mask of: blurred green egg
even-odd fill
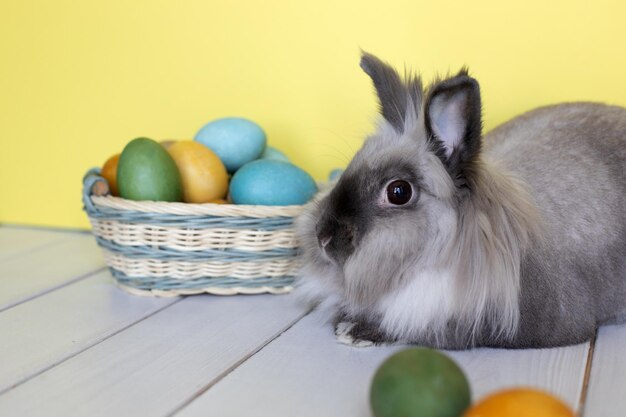
[[[127,144],[120,156],[117,169],[117,185],[120,197],[128,199],[177,202],[182,201],[183,193],[180,174],[174,161],[165,148],[155,141],[147,138],[137,138]]]
[[[444,354],[435,350],[424,348],[411,348],[396,353],[386,360],[378,369],[373,379],[370,390],[370,402],[374,417],[459,417],[470,404],[470,389],[469,384],[463,372],[455,362]]]

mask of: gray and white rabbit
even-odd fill
[[[369,136],[334,186],[317,196],[296,223],[304,261],[299,280],[299,292],[311,301],[333,309],[337,334],[354,344],[405,342],[448,349],[488,346],[515,348],[560,346],[590,340],[599,324],[626,320],[626,176],[626,108],[588,103],[563,104],[540,108],[513,119],[482,137],[480,85],[464,70],[425,89],[417,76],[403,80],[394,69],[368,53],[363,54],[360,67],[370,76],[378,95],[383,118],[375,134]]]

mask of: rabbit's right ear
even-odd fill
[[[480,152],[482,127],[480,89],[478,82],[467,74],[467,70],[463,69],[458,75],[435,84],[430,90],[425,105],[425,125],[427,133],[441,151],[437,154],[452,172],[457,168],[459,164],[470,160]]]
[[[370,76],[379,97],[380,109],[382,115],[394,128],[399,133],[403,133],[406,116],[408,100],[408,93],[407,88],[399,75],[393,68],[382,61],[375,56],[363,51],[360,65],[366,74]]]

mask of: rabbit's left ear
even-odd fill
[[[360,65],[364,71],[372,80],[379,99],[381,115],[392,125],[397,132],[403,133],[407,110],[408,91],[406,86],[397,72],[391,67],[375,56],[364,51],[361,58]]]
[[[468,76],[466,71],[462,70],[458,75],[435,84],[430,88],[425,105],[425,124],[428,137],[432,140],[438,155],[449,169],[454,170],[459,163],[470,160],[479,152],[482,129],[480,87],[476,80]]]

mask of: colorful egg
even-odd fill
[[[194,140],[206,146],[214,152],[223,162],[228,172],[233,173],[247,163],[259,158],[265,150],[266,144],[266,135],[260,126],[249,120],[242,118],[223,118],[211,122],[202,127],[195,137]]]
[[[137,138],[128,143],[120,156],[117,172],[117,183],[120,196],[127,199],[136,200],[169,201],[182,201],[183,194],[181,181],[179,172],[175,162],[165,149],[156,141],[146,138]]]
[[[490,395],[477,403],[465,412],[462,417],[569,417],[575,417],[575,413],[565,404],[560,400],[549,394],[535,389],[525,388],[516,388],[500,391]]]
[[[270,159],[279,160],[287,162],[289,162],[289,160],[287,156],[276,148],[269,146],[267,146],[264,151],[260,157],[262,159]]]
[[[333,169],[329,174],[328,178],[331,182],[339,179],[339,178],[343,173],[344,170],[339,168],[335,168],[337,169]]]
[[[183,201],[189,203],[205,203],[213,200],[225,198],[228,188],[228,175],[222,161],[209,149],[200,143],[188,140],[189,141],[179,141],[170,145],[168,151],[174,160],[180,172],[183,190]]]
[[[117,170],[119,159],[121,154],[117,154],[112,156],[106,161],[101,170],[101,176],[107,180],[111,194],[115,196],[119,195],[117,184]]]
[[[171,139],[166,139],[168,140],[163,140],[159,142],[161,145],[162,146],[167,150],[170,149],[168,148],[177,142],[178,141]]]
[[[424,348],[412,348],[396,353],[386,360],[378,369],[373,379],[370,390],[370,403],[375,417],[394,417],[398,416],[411,417],[458,417],[470,405],[470,387],[465,375],[455,362],[445,355],[435,350]]]
[[[284,206],[282,205],[301,205],[309,201],[317,191],[317,185],[311,176],[301,169],[290,163],[271,159],[261,159],[248,163],[236,172],[232,178],[230,186],[230,197],[235,204],[265,205]]]

